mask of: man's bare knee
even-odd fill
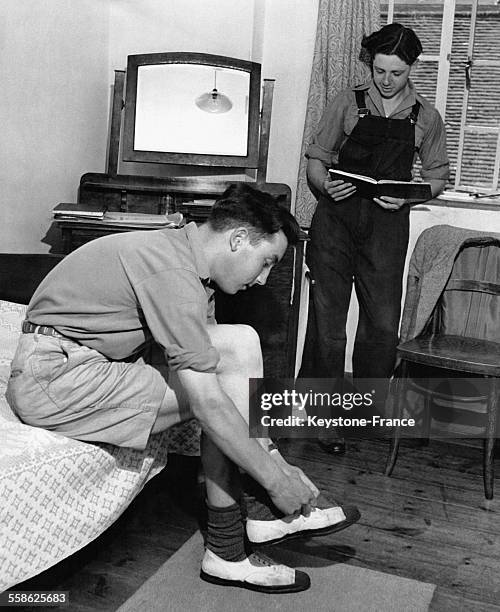
[[[218,373],[225,373],[231,371],[248,371],[254,376],[261,376],[260,372],[262,368],[262,354],[259,336],[251,326],[243,324],[235,324],[233,325],[217,325],[210,335],[213,343],[219,352],[221,358],[218,369]]]
[[[237,329],[237,334],[238,342],[247,347],[247,350],[254,352],[260,352],[261,350],[260,339],[258,334],[254,328],[249,325],[243,324],[234,325]]]
[[[238,328],[235,332],[236,337],[236,341],[233,347],[233,357],[240,365],[253,372],[262,368],[262,351],[259,337],[254,328],[248,325],[241,324],[236,326]]]

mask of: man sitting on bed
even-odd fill
[[[218,325],[214,319],[213,282],[229,295],[266,281],[271,269],[283,256],[288,245],[297,243],[299,231],[295,218],[269,195],[242,184],[230,186],[214,206],[207,222],[198,227],[193,222],[182,228],[115,234],[89,242],[63,259],[45,278],[30,301],[7,392],[10,405],[23,422],[81,440],[145,449],[149,436],[195,416],[203,431],[201,450],[208,509],[208,531],[201,577],[216,584],[240,586],[263,592],[292,592],[307,589],[310,583],[307,574],[259,557],[248,545],[281,541],[290,537],[331,533],[350,525],[360,517],[355,508],[317,508],[318,489],[299,468],[291,466],[266,441],[248,438],[248,378],[264,375],[259,338],[253,329],[244,325]],[[280,518],[246,521],[241,517],[239,467],[264,487]]]

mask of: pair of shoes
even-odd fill
[[[203,580],[217,585],[238,587],[265,593],[280,594],[304,591],[310,587],[310,578],[306,573],[274,562],[261,554],[253,553],[240,562],[231,562],[223,560],[207,548],[202,561],[200,576]]]
[[[247,519],[246,524],[247,537],[251,544],[256,546],[274,544],[296,538],[318,536],[334,533],[346,528],[359,520],[361,512],[354,506],[334,506],[326,509],[313,508],[308,517],[301,514],[288,516],[281,519],[271,520],[257,520]]]
[[[346,450],[346,442],[344,438],[334,438],[330,440],[326,439],[318,439],[318,443],[321,448],[326,452],[330,454],[339,455],[345,454]]]

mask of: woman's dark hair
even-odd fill
[[[372,69],[374,59],[376,54],[391,55],[396,55],[408,65],[412,65],[423,51],[422,45],[418,37],[413,30],[398,23],[391,23],[367,36],[363,37],[361,45],[360,59]]]
[[[244,183],[237,183],[229,186],[213,206],[207,222],[213,230],[220,232],[240,226],[244,226],[248,229],[251,241],[254,244],[279,231],[283,231],[290,245],[297,244],[300,233],[300,228],[296,220],[293,216],[281,202],[279,198],[254,188]]]

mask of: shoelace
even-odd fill
[[[274,561],[265,555],[261,553],[257,553],[253,552],[249,557],[250,562],[255,565],[266,566],[272,567],[278,565]]]

